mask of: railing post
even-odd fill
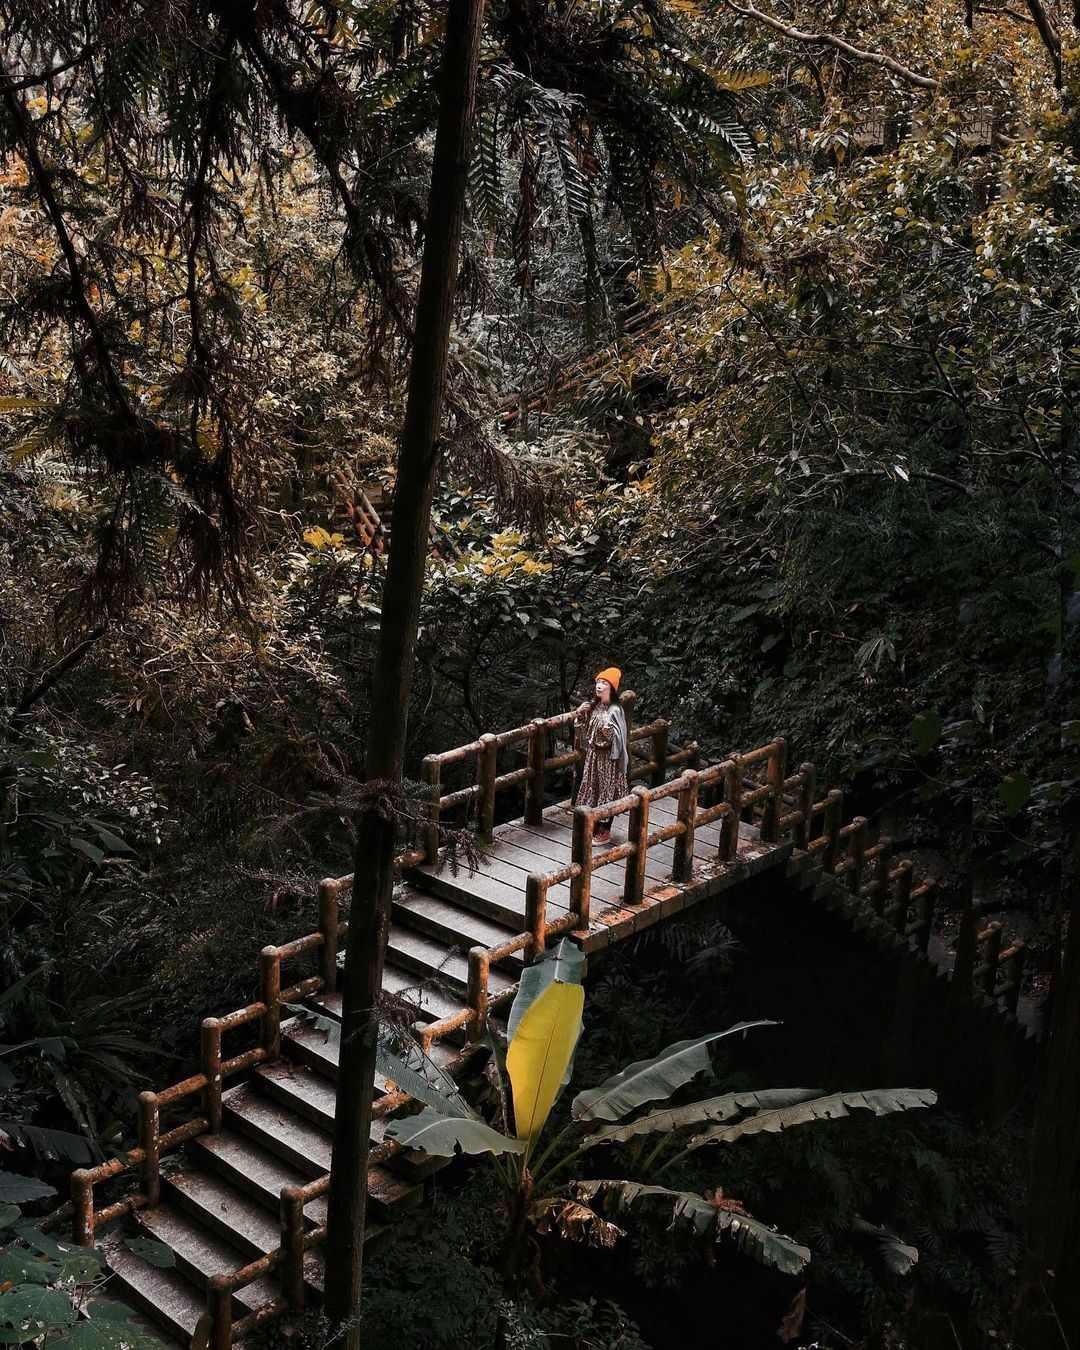
[[[532,964],[545,950],[547,885],[539,874],[530,874],[526,881],[526,926],[531,936],[531,942],[525,953],[525,965]]]
[[[590,914],[592,858],[594,827],[595,823],[592,810],[584,806],[579,806],[574,809],[572,841],[572,860],[578,867],[578,872],[571,880],[570,911],[578,916],[579,926],[583,929],[588,927]]]
[[[725,862],[735,861],[737,855],[740,824],[742,809],[743,762],[739,755],[724,763],[724,799],[727,810],[722,818],[719,846],[719,860]]]
[[[262,1019],[262,1043],[269,1059],[276,1059],[280,1053],[281,987],[281,961],[278,947],[270,945],[264,948],[260,954],[262,997],[264,1008]]]
[[[472,947],[468,954],[468,972],[467,1003],[474,1013],[474,1019],[468,1028],[467,1037],[470,1042],[474,1043],[483,1037],[488,1017],[489,989],[489,962],[487,949],[480,945]]]
[[[1002,944],[1003,932],[1001,923],[993,920],[978,937],[982,945],[982,966],[980,982],[982,990],[989,997],[993,998],[997,983],[998,962]]]
[[[864,853],[866,848],[869,825],[868,817],[857,816],[853,818],[852,824],[854,828],[847,838],[851,865],[847,878],[848,890],[858,897],[861,886]]]
[[[424,822],[421,841],[426,863],[430,865],[437,861],[439,832],[441,779],[441,761],[438,755],[427,755],[421,765],[422,780],[427,787],[427,799],[424,805]]]
[[[665,781],[668,750],[669,732],[669,724],[665,721],[651,734],[651,755],[654,765],[651,776],[651,786],[660,787]]]
[[[204,1093],[204,1107],[210,1133],[216,1133],[221,1130],[222,1114],[222,1075],[221,1070],[222,1048],[222,1031],[220,1018],[207,1017],[201,1023],[201,1051],[202,1071],[207,1083]]]
[[[228,1275],[218,1274],[210,1277],[208,1282],[207,1295],[211,1326],[209,1350],[230,1350],[232,1335],[232,1303]]]
[[[932,927],[934,911],[934,891],[936,887],[936,883],[932,878],[928,878],[919,889],[917,910],[918,930],[915,936],[917,948],[925,955],[927,951]]]
[[[822,858],[823,872],[834,873],[838,858],[843,806],[843,791],[839,789],[832,789],[827,793],[824,817],[823,835],[826,840]]]
[[[786,775],[787,743],[784,738],[776,738],[772,744],[773,748],[767,762],[767,782],[772,792],[766,800],[760,828],[760,838],[762,842],[773,843],[779,841],[779,821],[783,812],[783,786]]]
[[[1003,1001],[1005,1009],[1015,1016],[1016,1014],[1027,949],[1023,941],[1018,941],[1011,946],[1006,954],[1007,959],[1012,968],[1009,981],[1003,993]]]
[[[698,797],[699,772],[690,768],[681,775],[682,786],[679,793],[677,818],[684,831],[675,839],[673,854],[673,875],[676,881],[687,884],[692,878],[694,860],[694,844]]]
[[[796,825],[793,835],[795,846],[805,851],[809,843],[812,824],[812,817],[816,787],[816,769],[813,763],[805,762],[800,765],[799,773],[802,779],[800,794],[800,808],[802,812],[802,820]]]
[[[160,1117],[157,1093],[145,1091],[138,1095],[139,1144],[145,1156],[141,1165],[142,1177],[142,1189],[149,1207],[156,1206],[160,1200],[160,1178],[159,1157]]]
[[[875,859],[876,886],[872,896],[872,906],[875,913],[880,916],[884,914],[888,899],[889,877],[892,867],[892,839],[883,835],[879,840],[880,850]]]
[[[304,1199],[302,1186],[286,1186],[281,1189],[279,1206],[282,1259],[280,1279],[282,1292],[290,1307],[301,1311],[305,1304],[304,1281],[304,1226],[303,1217]]]
[[[628,736],[633,726],[635,708],[636,706],[636,694],[633,690],[628,690],[619,695],[619,702],[623,709],[626,723]]]
[[[490,843],[493,837],[497,748],[495,734],[485,732],[480,738],[483,747],[477,759],[478,809],[478,836],[484,843]]]
[[[547,756],[547,726],[544,719],[537,718],[532,721],[528,749],[528,766],[530,774],[526,782],[524,817],[525,824],[531,826],[542,826],[545,795],[545,763]]]
[[[93,1202],[93,1187],[90,1169],[79,1168],[71,1173],[71,1194],[73,1209],[73,1243],[85,1247],[94,1247],[95,1221]]]
[[[645,872],[649,831],[650,801],[650,789],[636,784],[631,791],[636,800],[629,813],[627,842],[633,845],[635,851],[626,858],[623,899],[625,904],[634,905],[643,902],[645,886]]]
[[[318,929],[323,939],[320,955],[320,972],[323,982],[323,993],[333,994],[336,989],[338,968],[337,955],[339,912],[337,887],[331,881],[325,880],[318,885]]]
[[[583,723],[576,721],[573,725],[572,747],[576,756],[572,766],[572,800],[576,799],[583,775],[583,768],[585,748],[585,740],[587,732],[587,721]]]
[[[894,917],[894,926],[897,932],[902,933],[906,930],[909,917],[911,893],[914,873],[912,860],[904,858],[899,865],[900,874],[896,883],[896,909]]]

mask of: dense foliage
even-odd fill
[[[489,7],[446,440],[412,704],[410,759],[570,705],[596,666],[615,659],[647,709],[716,753],[781,735],[868,812],[915,789],[907,826],[962,882],[975,862],[994,876],[978,897],[1021,923],[1035,950],[1034,987],[1059,951],[1064,807],[1076,786],[1080,278],[1077,33],[1064,4],[1015,8],[897,1],[756,8],[726,0],[550,5],[501,0]],[[5,13],[0,74],[0,804],[0,1122],[21,1170],[49,1176],[117,1146],[137,1088],[181,1075],[200,1015],[246,1001],[262,944],[311,929],[312,880],[347,870],[385,566],[383,547],[358,529],[362,490],[388,503],[430,162],[440,6],[306,5],[125,4],[42,2]],[[885,1144],[784,1141],[726,1186],[824,1253],[813,1277],[863,1330],[895,1316],[902,1297],[870,1270],[849,1218],[875,1212],[888,1148],[902,1150],[915,1172],[881,1207],[921,1248],[924,1295],[945,1305],[963,1289],[981,1328],[1003,1315],[991,1286],[1011,1248],[1015,1199],[950,1126],[899,1126]],[[446,1311],[430,1345],[549,1335],[631,1348],[639,1332],[581,1288],[570,1312],[520,1308],[481,1328],[479,1302]],[[578,1062],[592,1078],[687,1032],[663,988],[620,988],[615,975],[596,994],[604,1014]],[[401,1318],[391,1275],[376,1267],[369,1317]],[[443,1253],[448,1268],[469,1218],[450,1204]],[[635,1257],[646,1275],[663,1263],[659,1238]],[[929,1236],[905,1227],[922,1206],[937,1207]],[[623,1043],[643,1020],[658,1030],[653,1047]],[[716,1178],[693,1174],[684,1186],[703,1195]]]

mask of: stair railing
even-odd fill
[[[140,1093],[138,1100],[138,1145],[121,1156],[72,1172],[73,1241],[78,1245],[93,1246],[96,1228],[135,1210],[156,1205],[160,1197],[160,1159],[163,1154],[204,1133],[215,1133],[221,1126],[224,1081],[279,1055],[282,1007],[327,987],[325,974],[311,976],[282,989],[281,964],[311,951],[332,952],[333,960],[320,962],[324,970],[331,965],[336,976],[336,943],[348,924],[338,923],[336,893],[326,897],[320,887],[320,930],[284,945],[264,947],[260,957],[262,999],[223,1017],[203,1019],[201,1030],[201,1071],[162,1091]],[[94,1187],[126,1172],[138,1170],[138,1190],[99,1209],[95,1208]],[[260,1037],[257,1045],[230,1057],[223,1057],[224,1034],[258,1021]],[[163,1112],[201,1095],[202,1114],[165,1131],[160,1128]]]

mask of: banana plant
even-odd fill
[[[790,1274],[799,1273],[810,1259],[809,1250],[747,1214],[737,1202],[620,1179],[573,1182],[566,1177],[569,1164],[584,1153],[615,1145],[629,1145],[633,1169],[653,1181],[698,1148],[865,1110],[881,1115],[933,1105],[937,1095],[929,1089],[885,1089],[829,1094],[813,1088],[786,1088],[724,1094],[676,1106],[657,1105],[710,1068],[710,1047],[723,1038],[777,1023],[763,1019],[738,1023],[724,1030],[677,1042],[651,1058],[632,1063],[596,1087],[578,1093],[571,1103],[570,1122],[545,1146],[540,1139],[555,1104],[571,1075],[584,1012],[583,953],[567,938],[524,971],[509,1016],[505,1060],[494,1037],[489,1036],[503,1103],[504,1132],[491,1127],[466,1100],[454,1082],[413,1043],[400,1055],[380,1045],[379,1071],[424,1105],[418,1114],[390,1121],[385,1138],[436,1155],[491,1154],[510,1201],[507,1273],[516,1271],[529,1226],[610,1246],[624,1232],[613,1220],[634,1210],[668,1209],[671,1227],[684,1227],[711,1243],[729,1243],[765,1264]]]

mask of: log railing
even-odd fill
[[[492,841],[498,793],[524,787],[524,820],[527,825],[541,824],[550,775],[561,769],[574,769],[575,786],[584,757],[585,727],[574,711],[546,718],[537,718],[526,725],[496,733],[483,733],[477,740],[424,758],[421,775],[426,789],[423,816],[415,846],[399,855],[396,862],[401,869],[421,863],[433,864],[437,861],[440,821],[444,813],[464,804],[475,816],[475,833],[482,842]],[[632,723],[636,695],[628,690],[619,698],[626,715],[631,763],[629,777],[646,778],[656,785],[663,782],[669,768],[696,761],[697,745],[669,749],[669,722],[661,718],[639,728]],[[471,765],[473,781],[455,790],[444,792],[443,772],[457,765]],[[524,755],[525,763],[499,773],[499,753],[512,750]],[[649,754],[644,759],[636,757],[633,752],[646,742]],[[560,739],[570,742],[566,749],[558,749]]]
[[[932,929],[935,883],[931,878],[914,888],[911,861],[893,862],[892,843],[885,836],[870,844],[865,816],[843,824],[843,793],[835,788],[816,801],[816,772],[809,762],[790,775],[784,738],[700,769],[696,743],[672,751],[663,719],[629,730],[632,745],[648,744],[648,759],[632,764],[630,777],[647,779],[620,801],[573,810],[571,861],[562,868],[526,877],[525,928],[496,947],[470,949],[466,1005],[440,1022],[414,1024],[415,1037],[427,1052],[437,1040],[461,1031],[471,1043],[482,1037],[491,1013],[513,1000],[518,984],[490,989],[490,968],[518,952],[529,965],[553,939],[569,932],[583,940],[589,932],[593,874],[600,868],[623,862],[621,904],[632,909],[645,901],[645,865],[649,850],[673,840],[671,878],[689,884],[695,869],[696,832],[719,820],[721,830],[711,864],[721,867],[737,864],[740,820],[758,818],[760,843],[787,844],[820,861],[822,873],[842,881],[854,904],[864,903],[925,954]],[[319,883],[317,931],[260,953],[261,999],[224,1017],[203,1019],[201,1071],[163,1091],[139,1095],[139,1146],[92,1169],[79,1169],[71,1175],[74,1242],[92,1247],[97,1227],[160,1200],[160,1156],[190,1139],[221,1128],[224,1080],[278,1056],[283,1007],[316,992],[331,993],[336,989],[338,945],[349,929],[339,910],[353,878],[346,876]],[[496,791],[525,783],[525,822],[543,820],[545,777],[552,770],[582,763],[582,730],[572,712],[495,735],[424,760],[430,791],[421,847],[401,855],[398,863],[408,867],[436,855],[440,812],[467,800],[479,802],[479,832],[491,834]],[[281,1245],[233,1273],[213,1276],[208,1283],[208,1307],[192,1342],[223,1350],[256,1327],[304,1304],[304,1254],[325,1239],[325,1226],[304,1227],[303,1208],[329,1188],[328,1175],[300,1187],[285,1187],[280,1196]],[[1003,951],[1000,924],[991,924],[979,936],[983,956],[972,982],[1015,1014],[1026,949],[1018,941]],[[272,1271],[279,1273],[281,1298],[234,1322],[233,1294]],[[132,1170],[139,1176],[135,1193],[95,1209],[94,1187]],[[442,767],[473,759],[477,781],[469,788],[440,795]],[[595,826],[626,816],[627,840],[594,854]],[[319,972],[282,988],[282,964],[305,955],[317,958]],[[258,1044],[224,1058],[224,1033],[258,1024]],[[197,1097],[201,1111],[190,1120],[162,1131],[162,1112]],[[498,750],[524,744],[528,761],[525,768],[498,774]],[[388,1114],[410,1103],[407,1093],[392,1090],[373,1103],[373,1116]],[[548,892],[569,882],[567,912],[548,918]],[[654,803],[676,799],[675,817],[657,826],[650,817]],[[549,754],[549,738],[571,734],[573,748]],[[379,1162],[400,1146],[384,1143],[371,1151]],[[634,695],[622,696],[630,722]],[[685,765],[678,777],[665,781],[667,770]]]

